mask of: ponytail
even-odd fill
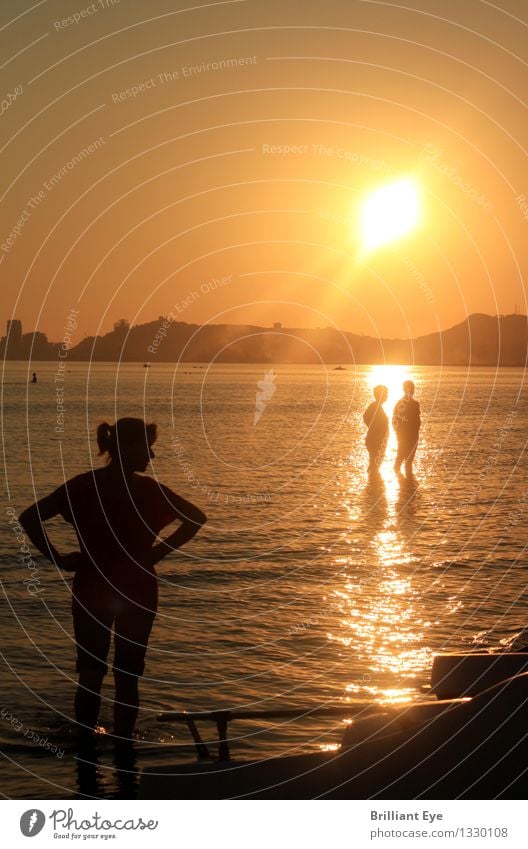
[[[97,426],[97,443],[99,450],[99,456],[109,453],[112,445],[115,427],[111,426],[105,421]]]

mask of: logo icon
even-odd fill
[[[254,427],[258,422],[267,406],[267,402],[271,400],[277,388],[274,383],[275,377],[273,370],[274,369],[266,370],[263,381],[257,381],[257,386],[260,391],[257,391],[256,396],[254,419]]]
[[[27,837],[32,837],[37,835],[43,829],[46,819],[45,815],[41,810],[35,809],[31,809],[22,814],[20,821],[20,828],[23,835]]]

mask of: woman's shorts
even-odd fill
[[[112,627],[114,631],[114,653],[113,672],[139,677],[143,674],[148,641],[155,616],[153,610],[147,610],[115,593],[103,602],[85,602],[74,596],[72,604],[74,631],[77,648],[77,672],[94,671],[105,675],[108,671],[107,660],[110,648]]]

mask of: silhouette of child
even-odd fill
[[[107,465],[74,477],[23,512],[20,521],[33,544],[43,555],[63,569],[75,572],[72,591],[72,608],[79,679],[75,700],[75,720],[88,736],[95,729],[100,707],[100,693],[103,679],[108,670],[107,662],[113,626],[115,648],[113,670],[115,684],[114,733],[119,738],[130,739],[134,730],[139,704],[138,679],[143,674],[146,649],[157,608],[158,597],[155,564],[191,539],[207,520],[201,510],[149,476],[143,474],[154,455],[152,448],[157,436],[157,427],[138,418],[121,418],[113,425],[104,422],[97,429],[99,455],[107,455]],[[51,545],[42,523],[59,514],[76,529],[80,550],[63,556]],[[177,520],[182,524],[166,540],[154,545],[161,529]]]
[[[412,467],[417,447],[421,422],[420,404],[414,398],[415,386],[412,380],[408,380],[403,383],[404,396],[397,403],[394,409],[392,423],[397,437],[398,447],[397,455],[394,468],[399,475],[401,466],[404,461],[407,476],[412,476]]]
[[[387,400],[388,396],[387,386],[379,385],[373,388],[374,400],[365,411],[363,419],[368,428],[365,442],[369,455],[369,472],[374,472],[378,471],[385,455],[389,434],[389,425],[388,418],[382,406]]]

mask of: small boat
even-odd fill
[[[143,366],[145,368],[150,368],[150,363],[144,363]]]
[[[387,705],[358,702],[303,711],[290,708],[272,711],[221,710],[198,712],[164,712],[157,718],[162,722],[185,722],[194,738],[198,762],[142,770],[138,797],[145,799],[321,799],[456,799],[524,798],[528,752],[526,729],[528,717],[528,652],[492,654],[453,654],[436,656],[433,664],[430,695],[437,696],[402,705]],[[311,752],[251,760],[232,759],[227,733],[229,722],[243,719],[264,721],[298,718],[303,716],[351,719],[336,751]],[[215,722],[218,732],[218,753],[212,757],[196,726],[202,720]]]
[[[332,370],[345,371],[346,369],[346,368],[340,365],[333,368],[335,369]]]

